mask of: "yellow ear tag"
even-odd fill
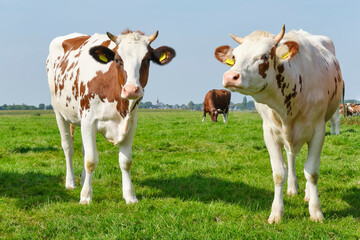
[[[160,63],[161,62],[167,58],[167,55],[164,53],[162,53],[159,59]]]
[[[99,59],[105,62],[108,62],[108,60],[105,55],[106,54],[103,54],[99,56]]]
[[[290,54],[290,52],[288,52],[281,58],[283,59],[287,58]]]
[[[233,66],[235,63],[236,62],[232,59],[227,58],[225,61],[226,64],[230,66]]]

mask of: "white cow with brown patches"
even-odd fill
[[[275,185],[275,194],[268,223],[279,222],[284,213],[283,194],[283,186],[288,174],[288,185],[287,194],[292,195],[297,194],[298,186],[295,171],[295,157],[300,151],[304,143],[308,143],[308,154],[304,169],[306,180],[305,200],[309,201],[310,219],[317,221],[323,221],[323,216],[317,190],[317,183],[319,176],[320,157],[325,135],[325,127],[326,123],[334,113],[338,106],[342,95],[343,83],[341,72],[335,53],[332,41],[328,37],[312,35],[302,30],[298,31],[292,31],[285,35],[285,24],[282,31],[276,36],[264,31],[257,31],[244,38],[231,35],[240,45],[234,49],[228,46],[222,46],[216,49],[215,56],[220,62],[229,64],[233,67],[223,75],[223,85],[230,90],[252,96],[256,102],[255,105],[263,120],[264,139],[269,153],[273,172],[273,178]],[[284,146],[287,154],[288,167],[285,162],[282,151]]]
[[[149,45],[157,38],[158,32],[148,37],[140,32],[133,32],[128,30],[121,35],[115,36],[109,33],[105,35],[97,34],[90,36],[76,33],[56,38],[51,42],[47,61],[48,81],[51,94],[52,102],[61,136],[61,142],[65,154],[67,170],[66,177],[66,188],[71,189],[76,187],[72,161],[73,155],[73,142],[71,135],[70,123],[81,127],[81,134],[83,143],[84,165],[81,181],[83,185],[80,200],[80,204],[89,204],[92,196],[92,176],[98,161],[98,154],[96,146],[96,135],[99,131],[107,140],[115,145],[119,145],[119,161],[122,174],[123,196],[127,203],[133,203],[137,202],[130,176],[130,172],[132,161],[132,144],[137,122],[137,107],[143,96],[148,79],[149,66],[151,61],[161,65],[169,63],[175,55],[175,51],[171,48],[165,46],[154,49]]]

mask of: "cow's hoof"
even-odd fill
[[[126,204],[134,204],[138,202],[138,198],[137,200],[136,196],[128,198],[125,198]]]
[[[270,224],[277,223],[281,222],[282,215],[280,214],[271,213],[270,217],[268,219],[268,223]]]
[[[317,211],[310,212],[310,219],[315,222],[323,222],[324,217],[321,210],[315,210]]]
[[[92,198],[81,198],[80,202],[79,203],[79,204],[86,205],[90,205],[91,199]]]
[[[65,185],[66,189],[71,190],[76,188],[76,184],[75,181],[71,180],[68,181],[67,180]]]
[[[297,190],[295,189],[288,189],[287,191],[287,195],[290,196],[294,196],[298,194]]]

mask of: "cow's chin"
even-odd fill
[[[237,92],[245,95],[252,95],[253,93],[254,92],[250,90],[250,89],[242,87],[243,86],[236,86],[230,85],[232,86],[227,86],[223,85],[225,88],[233,92]]]
[[[122,92],[121,97],[122,99],[127,100],[137,100],[141,98],[143,98],[144,94],[143,93],[141,94],[137,94],[125,96]]]

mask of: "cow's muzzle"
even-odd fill
[[[239,87],[241,79],[240,74],[240,73],[233,71],[228,71],[224,74],[223,79],[223,85],[225,88],[234,87]]]
[[[122,93],[122,97],[125,99],[137,99],[141,97],[143,97],[143,91],[140,86],[136,85],[125,85],[123,88]]]

